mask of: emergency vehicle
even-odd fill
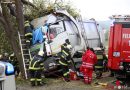
[[[113,24],[112,22],[110,29],[109,41],[108,56],[108,66],[111,70],[115,72],[115,76],[119,79],[124,78],[128,78],[128,77],[130,73],[130,15],[113,15],[113,16],[109,18],[112,19]]]
[[[4,62],[0,61],[0,90],[16,90],[15,77],[14,73],[14,69],[13,65],[7,62]]]

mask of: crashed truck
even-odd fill
[[[83,51],[85,51],[87,46],[94,48],[97,52],[97,55],[100,60],[103,56],[102,57],[103,50],[104,46],[103,48],[104,43],[102,41],[101,43],[100,33],[99,35],[97,24],[95,20],[87,20],[83,21],[81,18],[77,19],[77,20],[72,17],[67,11],[63,10],[57,10],[56,13],[57,14],[56,18],[57,18],[56,22],[50,24],[48,28],[47,37],[47,41],[48,39],[46,46],[47,57],[44,63],[45,71],[44,73],[47,75],[49,75],[61,70],[59,67],[60,66],[58,62],[59,58],[58,54],[61,50],[61,45],[66,42],[64,41],[68,38],[72,46],[72,55],[74,63],[76,70],[78,70],[80,65],[81,65],[81,59]],[[48,16],[44,16],[33,20],[31,23],[34,26],[35,30],[40,27],[41,28],[45,29],[44,26]],[[41,43],[37,43],[33,45],[30,47],[30,51],[31,57],[36,54],[37,54],[39,50],[43,50],[43,42]]]

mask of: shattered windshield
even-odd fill
[[[87,38],[90,39],[99,38],[99,37],[96,26],[95,27],[95,23],[85,22],[84,21],[84,26],[86,34],[87,34]]]

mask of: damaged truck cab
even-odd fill
[[[47,60],[45,60],[44,64],[47,71],[51,70],[51,72],[56,70],[59,69],[58,66],[58,54],[61,50],[61,45],[66,42],[64,41],[68,38],[71,44],[73,49],[72,50],[72,57],[74,58],[74,62],[80,62],[81,64],[81,59],[83,51],[85,51],[86,47],[89,46],[93,48],[101,48],[100,46],[102,45],[99,33],[97,28],[97,24],[96,21],[92,20],[88,20],[84,22],[81,21],[81,22],[76,21],[67,11],[63,10],[57,10],[56,13],[56,18],[57,18],[56,22],[49,24],[47,33],[44,35],[47,35],[47,42],[49,42],[45,45],[47,54]],[[34,19],[31,23],[34,27],[36,29],[40,27],[43,27],[42,30],[44,32],[45,27],[45,23],[47,19],[48,16],[46,16],[36,19]],[[43,43],[38,43],[34,45],[33,44],[30,48],[30,51],[32,55],[37,53],[40,49],[43,49]],[[102,49],[100,50],[95,49],[95,50],[100,51],[102,51]],[[101,55],[99,55],[99,58],[101,58]],[[83,27],[85,28],[82,28]]]

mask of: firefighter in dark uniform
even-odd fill
[[[13,52],[12,55],[11,53],[9,57],[9,61],[14,67],[14,71],[16,76],[19,76],[20,71],[18,62],[16,57]]]
[[[29,65],[30,77],[30,81],[32,86],[39,85],[37,86],[41,86],[45,84],[45,83],[42,82],[42,75],[41,77],[42,73],[42,70],[44,70],[44,64],[43,66],[44,57],[43,59],[44,55],[44,52],[43,51],[39,51],[37,56],[36,54],[32,59],[32,61],[31,59]]]
[[[69,66],[71,63],[70,59],[71,61],[71,52],[70,51],[72,47],[70,44],[69,40],[67,39],[66,39],[64,44],[62,45],[61,46],[61,53],[59,63],[61,64],[61,68],[64,69],[62,71],[64,80],[67,82],[69,82],[70,81],[69,76]]]
[[[24,23],[24,27],[25,33],[26,43],[28,46],[28,48],[31,44],[32,39],[32,35],[33,27],[30,23],[31,19],[30,21],[29,18],[27,15],[24,15],[25,20]]]
[[[103,58],[102,59],[98,59],[97,63],[95,64],[95,68],[96,78],[99,78],[97,79],[101,78],[103,72],[106,67],[107,60],[108,60],[104,52],[103,54]]]
[[[8,53],[4,53],[3,56],[3,61],[5,62],[9,62],[9,54]]]

